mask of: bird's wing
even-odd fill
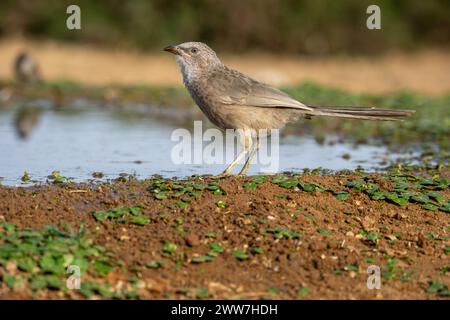
[[[211,74],[208,80],[208,85],[213,91],[215,96],[221,103],[239,105],[245,106],[264,107],[292,108],[312,111],[311,108],[296,100],[280,90],[259,82],[248,77],[235,70],[225,68]]]

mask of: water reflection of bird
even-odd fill
[[[26,52],[20,52],[17,57],[14,64],[14,69],[16,80],[21,83],[33,83],[39,81],[41,78],[38,63]]]
[[[16,131],[18,135],[21,139],[26,139],[37,125],[42,114],[42,110],[38,108],[32,107],[22,107],[17,111],[14,124]]]

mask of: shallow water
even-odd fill
[[[92,172],[103,172],[106,178],[117,178],[121,173],[134,174],[142,179],[157,174],[167,177],[183,177],[198,174],[218,174],[226,166],[222,164],[175,164],[171,159],[171,150],[178,143],[170,140],[173,130],[183,126],[153,116],[135,115],[131,116],[126,113],[111,109],[93,107],[68,110],[53,110],[44,104],[35,115],[32,106],[25,109],[13,108],[0,111],[0,171],[1,183],[5,185],[19,185],[24,171],[28,172],[33,180],[44,181],[52,171],[57,170],[63,175],[76,181],[83,181],[92,178]],[[355,148],[351,143],[319,144],[310,136],[294,136],[280,137],[278,172],[320,167],[333,170],[354,169],[360,166],[367,170],[378,168],[381,160],[394,160],[398,155],[393,154],[383,147],[361,145]],[[18,133],[18,126],[27,131],[29,127],[33,127],[27,139],[21,139]],[[261,165],[252,165],[248,174],[255,174],[261,172]],[[326,141],[337,139],[331,137],[327,137]],[[268,152],[263,147],[261,152]],[[18,116],[21,109],[22,116]],[[35,121],[37,125],[30,125]],[[344,159],[345,154],[350,156]]]

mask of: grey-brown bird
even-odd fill
[[[38,65],[30,55],[26,52],[22,52],[18,54],[14,63],[14,70],[15,76],[17,81],[21,83],[33,83],[39,81],[41,77]]]
[[[211,122],[222,129],[239,129],[241,133],[241,142],[243,146],[243,150],[225,170],[221,176],[231,175],[235,166],[248,154],[247,160],[239,174],[246,174],[252,158],[259,148],[259,129],[280,129],[290,122],[295,121],[301,117],[310,118],[314,116],[326,116],[370,120],[399,120],[414,113],[414,110],[397,110],[357,107],[327,107],[306,105],[294,99],[285,93],[266,84],[257,81],[243,74],[224,65],[213,50],[205,44],[200,42],[188,42],[173,46],[169,46],[163,49],[175,55],[183,77],[183,81],[192,98]]]

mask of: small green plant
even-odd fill
[[[109,273],[116,265],[111,258],[113,256],[102,247],[94,244],[83,227],[76,232],[68,228],[62,230],[53,225],[47,225],[41,229],[19,229],[13,224],[0,222],[0,266],[4,267],[10,262],[14,262],[18,269],[18,274],[14,276],[7,276],[2,279],[10,288],[22,283],[26,285],[33,291],[46,288],[55,289],[62,289],[65,285],[64,281],[67,277],[67,267],[75,265],[80,269],[81,274],[88,274],[103,277]]]
[[[221,208],[225,208],[226,206],[226,204],[224,200],[219,200],[219,202],[218,200],[216,204],[217,206],[217,207]]]
[[[298,239],[300,237],[299,233],[282,228],[277,228],[275,229],[271,229],[267,230],[267,232],[272,233],[276,239],[281,239],[286,238],[290,239],[290,238],[294,239]]]
[[[334,233],[331,231],[323,228],[319,228],[317,231],[318,233],[328,236],[332,235]]]
[[[439,295],[439,296],[448,297],[450,296],[450,291],[447,285],[442,282],[438,280],[432,280],[427,284],[429,284],[428,288],[426,290],[427,293],[435,293]]]
[[[97,211],[93,213],[94,218],[98,221],[102,221],[109,220],[121,223],[129,222],[129,223],[138,225],[142,226],[150,223],[149,217],[144,215],[140,214],[141,210],[141,206],[137,205],[138,206],[134,206],[126,208],[118,208],[112,209],[105,211]]]
[[[246,260],[248,259],[248,255],[246,254],[244,250],[240,249],[237,249],[233,251],[233,256],[239,260],[244,261],[242,260]]]

